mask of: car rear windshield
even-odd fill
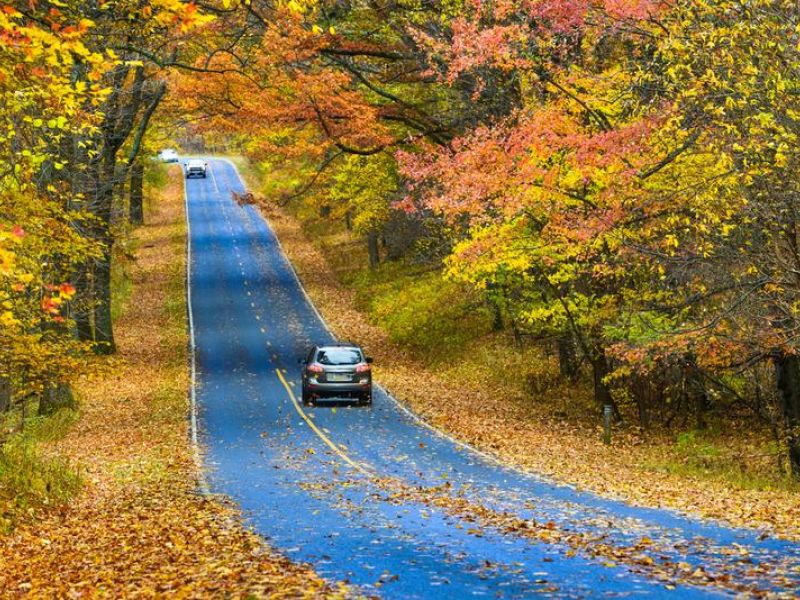
[[[324,348],[319,350],[316,359],[318,363],[325,365],[354,365],[362,362],[362,354],[357,348]]]

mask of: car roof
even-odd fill
[[[188,162],[189,165],[203,165],[205,164],[203,160],[199,159],[190,159]]]
[[[357,344],[349,343],[335,343],[331,344],[320,345],[316,346],[317,351],[322,350],[338,348],[348,348],[360,350],[362,349]]]

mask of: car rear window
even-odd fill
[[[360,351],[355,348],[325,348],[319,350],[317,356],[317,362],[324,365],[352,365],[362,362],[362,356]]]

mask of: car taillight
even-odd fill
[[[372,369],[371,368],[369,364],[364,363],[356,366],[356,373],[363,373],[368,372]]]
[[[307,368],[310,373],[313,373],[320,374],[324,372],[324,370],[322,366],[316,364],[312,364],[307,367]]]

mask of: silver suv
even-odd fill
[[[185,166],[186,170],[186,178],[197,177],[206,178],[207,164],[201,160],[197,159],[192,159],[187,162]]]
[[[302,365],[302,400],[305,405],[313,404],[317,399],[327,397],[343,397],[354,398],[367,405],[372,404],[372,377],[371,368],[372,358],[365,356],[361,348],[352,344],[341,343],[330,345],[312,347],[306,358],[299,361]]]

